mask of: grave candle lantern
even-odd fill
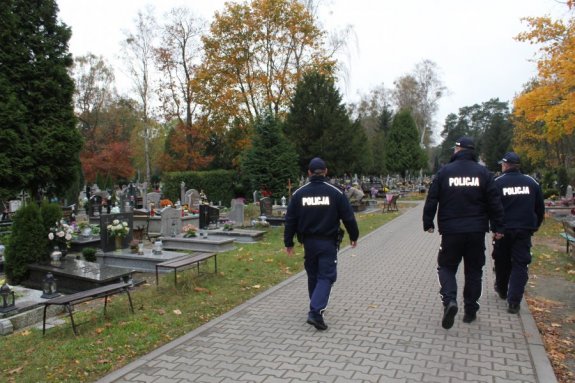
[[[44,278],[42,282],[43,290],[42,298],[48,299],[56,297],[61,295],[57,292],[57,285],[56,280],[53,275],[52,273],[47,273],[46,277]]]
[[[15,309],[15,294],[5,282],[0,288],[0,297],[1,301],[0,304],[0,312],[7,312]]]

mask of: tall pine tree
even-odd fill
[[[399,173],[404,179],[408,171],[418,171],[426,166],[426,156],[424,151],[421,147],[418,132],[413,117],[409,111],[403,110],[398,113],[394,116],[391,128],[387,136],[388,137],[385,154],[387,167],[391,172]]]
[[[0,8],[0,110],[0,181],[5,194],[15,194],[21,190],[25,190],[38,199],[43,194],[62,197],[69,186],[73,185],[80,173],[79,153],[82,146],[82,139],[76,127],[72,99],[75,86],[68,72],[73,63],[67,46],[71,35],[70,28],[58,22],[57,15],[58,9],[55,0],[34,1],[20,0],[5,0]]]
[[[361,168],[367,161],[364,155],[369,152],[367,148],[367,138],[359,123],[352,123],[333,80],[327,76],[316,72],[312,72],[305,75],[301,82],[297,85],[294,98],[287,117],[285,127],[286,135],[294,145],[299,156],[300,171],[305,172],[309,162],[313,157],[320,156],[326,161],[330,174],[337,175],[354,172],[362,172]]]
[[[245,157],[241,165],[241,169],[244,185],[248,187],[250,191],[270,191],[273,197],[278,199],[288,194],[287,186],[289,179],[293,185],[299,177],[297,161],[297,154],[292,146],[284,136],[280,122],[274,116],[269,115],[256,119],[252,147],[245,152]]]

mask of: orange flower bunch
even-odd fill
[[[160,207],[164,207],[171,206],[173,205],[172,201],[168,199],[164,199],[160,200]]]

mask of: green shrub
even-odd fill
[[[87,248],[82,249],[82,254],[85,260],[89,262],[96,262],[97,258],[96,255],[97,249],[91,247],[87,247]]]
[[[40,207],[40,214],[45,236],[47,236],[50,231],[50,228],[56,226],[58,222],[62,219],[62,210],[57,203],[51,203],[45,200],[44,200]],[[53,249],[52,244],[47,240],[46,250],[46,254],[50,254]]]
[[[5,251],[5,270],[9,281],[13,284],[18,284],[27,278],[28,272],[27,265],[31,263],[44,262],[49,261],[49,255],[46,251],[48,240],[47,235],[44,231],[39,207],[36,204],[32,203],[19,209],[14,215],[11,235]]]
[[[544,198],[547,199],[553,197],[559,197],[559,195],[560,193],[558,189],[550,188],[546,189],[544,189],[543,194],[544,194]]]

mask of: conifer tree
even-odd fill
[[[388,137],[385,154],[387,167],[390,171],[398,173],[404,178],[408,171],[418,171],[426,166],[425,152],[421,147],[419,143],[419,137],[415,122],[409,111],[404,110],[397,113],[393,119],[391,128],[388,134]]]
[[[27,0],[5,0],[0,8],[0,64],[0,169],[0,185],[14,194],[24,189],[39,200],[41,193],[61,196],[80,174],[79,152],[82,146],[81,136],[76,128],[72,101],[74,89],[74,84],[68,72],[73,62],[68,50],[68,42],[71,36],[71,29],[57,20],[58,9],[55,0],[35,2],[33,6]]]
[[[40,209],[34,202],[26,206],[19,209],[14,216],[12,230],[5,253],[5,260],[6,274],[9,281],[13,284],[18,284],[27,278],[28,270],[27,265],[33,263],[49,260],[47,250],[48,238],[42,223]]]
[[[352,123],[333,80],[327,76],[316,72],[312,72],[305,75],[302,81],[297,85],[294,98],[286,120],[285,131],[287,136],[294,146],[299,156],[299,165],[302,172],[306,171],[309,162],[313,157],[320,156],[326,161],[329,170],[329,174],[336,175],[353,172],[361,172],[361,167],[365,162],[365,158],[362,158],[367,151],[367,139],[361,125]]]
[[[246,151],[244,160],[242,161],[241,168],[245,186],[249,187],[251,191],[267,191],[271,192],[273,197],[278,199],[284,196],[288,197],[287,185],[289,179],[293,184],[299,177],[297,162],[297,154],[293,147],[283,134],[281,124],[277,119],[270,115],[267,115],[256,120],[254,128],[254,136],[251,148]]]

